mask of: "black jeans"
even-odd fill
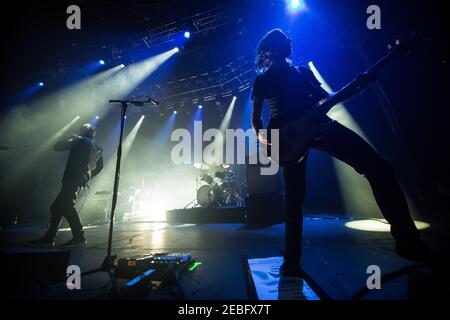
[[[324,152],[350,165],[359,173],[365,176],[370,184],[376,201],[382,213],[391,226],[391,233],[396,241],[414,241],[419,240],[419,234],[411,217],[403,191],[397,181],[392,167],[376,153],[374,149],[358,135],[339,123],[336,123],[311,144],[311,148]],[[306,158],[300,163],[290,164],[283,166],[285,184],[286,202],[285,260],[295,263],[300,262],[303,218],[302,208],[306,192]]]
[[[62,187],[51,207],[51,219],[49,228],[47,232],[46,236],[52,239],[56,237],[58,229],[63,217],[65,217],[68,222],[71,229],[72,233],[75,238],[80,237],[84,235],[83,228],[78,214],[75,208],[75,202],[78,194],[83,188],[83,183],[63,181]]]

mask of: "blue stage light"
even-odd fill
[[[304,0],[288,0],[288,7],[290,11],[295,13],[301,11],[305,10],[306,9],[306,5]]]
[[[296,9],[300,6],[300,1],[298,0],[290,0],[290,4],[291,8]]]
[[[177,114],[177,113],[176,109],[174,112],[173,110],[173,114]]]
[[[203,109],[203,107],[204,106],[200,105],[199,104],[198,109]]]
[[[44,84],[43,82],[39,82],[38,84],[41,88],[42,86],[43,88]]]
[[[98,61],[100,65],[104,65],[105,63],[105,61],[104,60],[100,60]]]
[[[184,33],[184,37],[187,39],[189,39],[191,35],[189,31],[185,31]]]
[[[174,48],[175,53],[177,53],[181,50],[177,47]]]

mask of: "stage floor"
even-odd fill
[[[240,224],[170,225],[163,223],[142,223],[116,224],[112,251],[120,258],[148,254],[154,252],[178,252],[191,253],[194,259],[202,263],[198,268],[185,274],[181,281],[186,299],[243,299],[248,299],[249,295],[242,257],[257,258],[280,256],[283,249],[284,225],[275,225],[261,229],[250,229]],[[378,265],[383,275],[414,263],[397,256],[393,249],[394,243],[389,233],[352,230],[345,225],[350,219],[324,215],[305,217],[302,266],[305,271],[324,292],[332,299],[349,299],[360,290],[366,287],[366,281],[369,276],[366,272],[368,265]],[[27,298],[52,299],[100,299],[107,298],[108,288],[108,274],[99,273],[82,278],[82,289],[69,291],[64,283],[34,290],[27,294]],[[79,265],[82,272],[98,268],[105,256],[108,232],[108,226],[90,226],[85,229],[88,242],[84,248],[73,249],[69,263]],[[366,299],[406,299],[411,296],[411,277],[403,276],[366,295]],[[4,229],[0,234],[2,247],[17,248],[25,246],[28,241],[42,234],[43,229],[35,228]],[[145,299],[176,299],[170,292],[163,292],[157,298],[153,295],[144,295],[137,298]],[[62,230],[58,236],[57,242],[61,243],[71,238],[70,230]]]

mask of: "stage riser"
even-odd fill
[[[253,225],[268,225],[282,223],[284,220],[284,199],[282,195],[278,193],[271,193],[267,194],[260,194],[247,197],[245,201],[246,207],[218,208],[201,208],[179,209],[167,211],[166,218],[168,223],[191,223],[195,224],[218,223],[243,223]]]
[[[202,208],[180,209],[172,210],[166,212],[166,218],[168,223],[188,223],[199,224],[222,223],[244,223],[245,211],[244,207],[234,207],[232,208]]]

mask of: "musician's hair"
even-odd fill
[[[84,137],[94,138],[94,137],[96,133],[96,127],[93,125],[89,123],[86,123],[82,125],[79,131],[79,134]]]
[[[266,34],[260,41],[257,48],[257,54],[259,55],[264,52],[271,52],[273,56],[277,56],[280,58],[285,59],[289,57],[292,53],[292,45],[291,47],[292,40],[280,29],[273,29]]]

